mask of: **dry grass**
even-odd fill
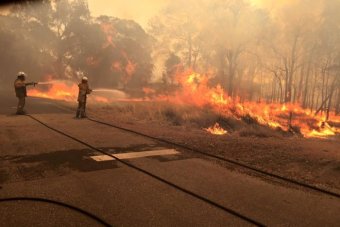
[[[267,138],[272,137],[276,138],[280,138],[284,135],[279,131],[276,131],[270,128],[258,125],[250,125],[250,126],[242,128],[241,130],[237,132],[239,136],[244,137],[252,137]]]
[[[125,122],[141,122],[146,123],[150,122],[162,125],[175,126],[185,126],[186,128],[201,129],[209,127],[218,122],[220,126],[228,130],[228,132],[241,137],[259,137],[263,138],[272,137],[281,137],[284,133],[281,131],[264,126],[260,126],[257,122],[246,116],[244,119],[238,120],[232,117],[228,117],[222,116],[208,108],[202,108],[184,105],[169,105],[168,103],[160,102],[118,102],[113,104],[92,108],[92,112],[94,113],[99,111],[104,112],[112,116],[117,120]]]

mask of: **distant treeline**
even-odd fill
[[[18,71],[24,71],[29,75],[31,80],[43,80],[49,78],[54,78],[78,80],[80,72],[84,72],[90,79],[94,86],[124,88],[128,87],[132,89],[147,83],[152,73],[152,61],[151,57],[152,39],[138,24],[133,21],[103,16],[95,18],[91,17],[87,2],[82,0],[59,0],[57,1],[29,1],[12,5],[7,14],[0,16],[0,79],[5,83],[11,82]]]
[[[318,113],[334,109],[338,115],[340,111],[340,0],[297,0],[278,8],[257,8],[245,0],[180,0],[169,2],[168,6],[151,19],[147,31],[134,21],[105,16],[91,17],[86,0],[43,0],[36,3],[30,1],[23,4],[14,4],[7,15],[0,16],[0,78],[4,83],[11,82],[17,71],[26,71],[35,81],[45,77],[77,79],[82,71],[91,79],[95,86],[128,90],[141,89],[152,81],[172,88],[177,86],[175,75],[179,72],[190,68],[201,73],[209,74],[212,78],[210,82],[213,86],[219,83],[230,96],[239,97],[241,101],[261,101],[285,103],[295,102]]]
[[[340,0],[314,0],[278,1],[271,1],[272,8],[258,8],[250,3],[254,1],[238,0],[180,0],[171,2],[167,8],[151,21],[151,26],[149,31],[158,41],[156,50],[160,56],[171,51],[165,58],[164,82],[172,83],[177,70],[181,68],[193,68],[198,71],[215,75],[212,83],[221,83],[230,96],[238,97],[242,100],[286,103],[295,102],[318,113],[332,109],[340,114]]]

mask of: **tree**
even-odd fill
[[[165,63],[165,66],[166,70],[164,75],[163,80],[166,84],[171,83],[169,84],[174,84],[175,80],[175,76],[180,66],[181,60],[178,56],[173,53],[170,53],[168,58]]]

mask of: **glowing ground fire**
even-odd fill
[[[215,135],[224,135],[228,133],[227,130],[226,130],[221,127],[220,127],[219,123],[215,123],[215,125],[211,127],[204,129],[208,132]]]

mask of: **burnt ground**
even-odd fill
[[[91,116],[116,125],[143,133],[152,136],[168,140],[223,157],[241,162],[266,171],[324,188],[330,188],[335,191],[340,191],[340,138],[319,139],[311,138],[309,139],[298,136],[258,136],[254,135],[246,136],[241,136],[237,133],[220,136],[212,135],[197,126],[187,125],[175,125],[166,121],[157,121],[149,117],[150,115],[150,110],[146,111],[145,115],[140,117],[136,116],[141,113],[134,114],[134,107],[127,108],[129,113],[124,114],[125,108],[119,108],[118,113],[116,108],[106,107],[92,107],[89,112]],[[226,163],[219,162],[220,164],[232,169],[244,172],[244,170]]]

